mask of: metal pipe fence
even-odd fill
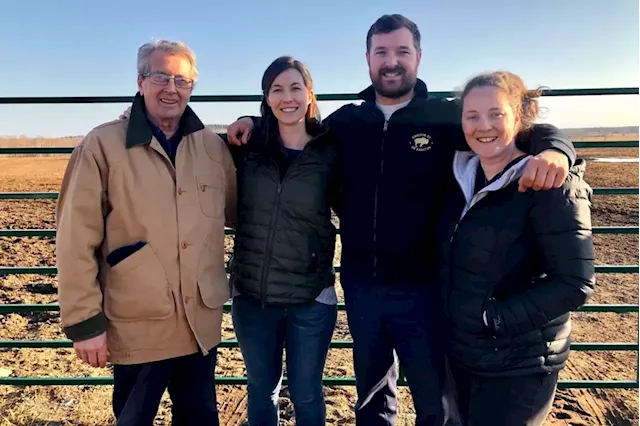
[[[109,385],[113,383],[112,377],[0,377],[0,385],[24,386],[79,385]],[[133,98],[125,96],[104,97],[0,97],[0,104],[61,104],[130,103]],[[571,388],[632,389],[639,387],[637,365],[635,380],[564,380],[559,383],[559,389]],[[0,340],[0,350],[71,348],[73,343],[68,340]],[[545,91],[544,96],[638,95],[638,87],[618,88],[570,89]],[[638,342],[581,342],[570,345],[573,351],[638,351]],[[0,314],[18,314],[23,315],[59,311],[59,304],[0,304]],[[23,155],[70,154],[74,147],[2,147],[0,155]],[[589,304],[579,308],[578,312],[626,314],[638,313],[638,304]],[[0,276],[15,275],[56,275],[57,269],[53,266],[2,266],[0,270]],[[0,229],[0,238],[20,238],[24,237],[55,238],[56,229]],[[638,148],[639,141],[614,140],[610,141],[588,141],[574,142],[574,147],[587,149],[604,148]],[[0,200],[54,200],[58,198],[58,192],[0,192]],[[258,95],[192,96],[191,102],[259,102],[263,98]],[[639,274],[639,265],[598,265],[595,272],[603,274]],[[638,226],[599,226],[592,229],[594,234],[615,234],[638,235]],[[639,187],[624,188],[594,188],[594,195],[639,195]],[[355,377],[324,377],[323,384],[330,386],[355,386]],[[358,101],[357,94],[326,94],[317,96],[319,101]],[[246,377],[216,377],[216,384],[246,385]],[[354,342],[347,340],[331,341],[331,349],[352,349]],[[239,347],[236,340],[223,340],[219,347],[231,349]],[[455,95],[451,92],[431,92],[432,97],[449,98]],[[230,312],[232,304],[227,302],[223,308],[226,313]],[[338,303],[338,310],[345,311],[344,303]],[[408,385],[402,376],[398,385]],[[227,229],[225,234],[233,236],[233,230]],[[336,272],[340,273],[340,266],[336,265]],[[285,377],[283,383],[288,383]]]

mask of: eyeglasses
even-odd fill
[[[164,73],[160,72],[153,72],[149,73],[142,74],[142,77],[149,77],[150,82],[158,85],[165,86],[169,84],[169,81],[173,79],[176,87],[181,88],[192,88],[194,84],[194,80],[192,79],[182,77],[170,76]]]

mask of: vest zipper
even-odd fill
[[[275,232],[275,225],[280,207],[280,198],[282,190],[282,183],[280,182],[277,187],[276,192],[276,198],[270,221],[269,230],[267,241],[267,250],[263,265],[260,284],[260,295],[262,307],[265,308],[266,292],[266,279],[273,249],[273,239]]]
[[[388,120],[385,120],[383,127],[383,135],[381,143],[380,156],[380,174],[376,184],[374,199],[373,229],[373,246],[374,250],[373,269],[373,278],[377,278],[377,260],[378,262],[377,253],[377,222],[378,200],[378,196],[380,181],[382,177],[384,170],[384,148],[385,136],[388,126]]]
[[[283,183],[286,179],[290,171],[304,154],[307,147],[315,138],[306,144],[302,151],[288,167],[283,177],[280,176],[280,170],[279,166],[275,160],[272,161],[275,167],[279,182],[276,191],[276,196],[269,226],[269,231],[266,246],[266,254],[263,265],[260,283],[260,296],[262,308],[265,308],[266,294],[266,280],[267,276],[273,249],[273,240],[275,232],[275,226],[280,208],[280,201]]]

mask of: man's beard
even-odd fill
[[[372,75],[370,75],[374,89],[378,94],[386,98],[395,99],[403,97],[413,90],[416,84],[417,80],[416,78],[412,78],[408,76],[404,68],[399,66],[392,68],[383,68],[378,71],[376,78]],[[401,80],[400,85],[392,89],[386,88],[383,82],[383,74],[388,73],[393,73],[396,72],[400,74]]]

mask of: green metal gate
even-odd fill
[[[35,385],[108,385],[114,383],[110,377],[64,377],[58,378],[28,377],[2,377],[0,381],[0,385],[30,386]],[[133,97],[0,97],[0,104],[78,104],[101,103],[130,103]],[[559,382],[559,388],[585,388],[630,389],[639,388],[638,367],[636,363],[636,375],[636,380],[564,380]],[[543,96],[639,95],[638,88],[578,89],[556,90],[546,92]],[[586,343],[573,343],[570,348],[574,351],[638,351],[638,342],[590,342]],[[0,348],[72,348],[72,342],[68,340],[0,340]],[[0,304],[0,315],[11,313],[26,313],[59,311],[58,304]],[[612,313],[638,313],[638,304],[613,305],[589,304],[579,309],[580,312]],[[0,237],[30,237],[55,238],[55,229],[0,229]],[[190,102],[261,102],[261,95],[232,95],[230,96],[193,96]],[[0,267],[0,276],[33,274],[44,275],[55,275],[58,270],[54,267]],[[0,200],[58,199],[58,192],[0,192]],[[0,148],[0,154],[68,154],[72,152],[72,147],[66,148]],[[639,144],[637,141],[574,142],[575,148],[638,148]],[[639,265],[596,265],[596,272],[603,274],[639,274]],[[638,226],[602,226],[593,228],[593,234],[638,234]],[[639,195],[638,186],[629,188],[594,188],[594,195]],[[357,95],[351,94],[326,94],[317,96],[319,101],[358,101]],[[355,386],[355,378],[325,377],[322,383],[333,386]],[[216,377],[216,384],[237,385],[246,385],[246,377]],[[331,349],[350,349],[354,346],[350,340],[331,341]],[[218,346],[222,348],[238,348],[237,340],[225,340]],[[454,97],[452,92],[432,92],[433,97]],[[224,306],[225,312],[229,312],[232,304],[227,302]],[[401,377],[398,385],[407,386],[406,381]],[[338,310],[344,310],[344,303],[339,303]],[[233,230],[227,230],[226,235],[233,235]],[[337,264],[336,271],[341,270]]]

